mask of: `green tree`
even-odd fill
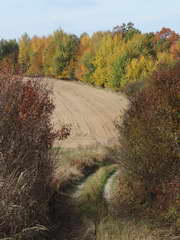
[[[0,40],[0,69],[3,70],[6,68],[7,68],[13,72],[17,72],[18,68],[18,57],[19,47],[16,41],[17,40],[2,40],[4,39]]]
[[[123,23],[122,25],[118,25],[114,27],[112,32],[115,34],[117,34],[117,33],[121,35],[124,39],[125,41],[130,40],[133,36],[133,35],[142,33],[137,29],[135,28],[133,23],[131,22],[128,23],[127,24]]]
[[[10,56],[15,62],[17,61],[17,57],[19,48],[17,43],[16,40],[2,40],[4,39],[0,40],[0,61],[4,59],[6,57]]]
[[[59,31],[54,32],[53,39],[55,47],[55,50],[52,61],[53,74],[56,76],[63,77],[73,77],[75,71],[72,62],[74,62],[76,59],[76,55],[78,44],[78,38],[74,35],[70,35],[65,33],[61,30],[57,30]],[[73,67],[69,68],[70,64]]]

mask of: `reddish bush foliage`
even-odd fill
[[[18,67],[17,60],[16,62],[13,55],[9,55],[11,56],[6,57],[2,60],[0,60],[0,71],[1,75],[4,74],[19,74],[20,72],[19,65]]]
[[[145,186],[147,197],[147,201],[157,200],[162,206],[162,202],[158,198],[164,199],[163,201],[165,205],[165,199],[169,199],[168,193],[169,185],[175,178],[179,180],[180,174],[179,167],[180,169],[179,152],[179,102],[180,80],[180,63],[178,62],[175,66],[171,67],[165,66],[161,66],[159,70],[154,73],[149,81],[149,86],[139,92],[133,100],[129,109],[123,120],[123,128],[117,123],[120,132],[124,137],[122,142],[124,151],[123,157],[121,163],[128,171],[129,178],[133,181],[140,181]],[[161,186],[168,186],[164,189],[166,197],[161,197],[164,196],[156,191],[163,187]]]
[[[59,131],[54,131],[51,121],[51,116],[54,106],[50,97],[50,91],[42,81],[26,80],[19,76],[15,76],[5,71],[1,71],[0,76],[0,113],[1,117],[0,122],[0,238],[10,236],[19,233],[25,228],[33,227],[39,224],[47,226],[48,222],[48,203],[51,193],[49,186],[53,175],[54,165],[54,157],[52,149],[54,141],[56,138],[63,139],[69,135],[69,129],[65,126]]]

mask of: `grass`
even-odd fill
[[[21,231],[21,233],[16,234],[12,237],[2,238],[0,240],[16,240],[33,239],[41,239],[39,238],[43,239],[45,236],[48,231],[49,230],[45,227],[40,225],[36,225],[38,226],[26,228]]]
[[[93,224],[97,225],[102,218],[106,215],[108,211],[108,207],[104,198],[103,199],[104,187],[109,177],[116,171],[117,167],[117,165],[112,165],[110,166],[106,166],[102,167],[96,171],[93,175],[91,175],[87,178],[85,182],[81,183],[76,190],[76,191],[73,195],[73,196],[76,206],[79,210],[81,214],[86,220],[90,220],[89,225]]]
[[[106,150],[100,145],[101,146],[80,147],[75,149],[73,148],[65,149],[61,149],[55,148],[54,150],[58,152],[58,156],[56,163],[56,167],[55,176],[58,180],[56,188],[59,189],[65,188],[63,187],[69,185],[73,183],[79,183],[79,181],[83,181],[87,176],[91,174],[95,171],[102,166],[112,164],[105,158],[106,154]]]
[[[64,190],[68,192],[68,196],[70,196],[70,207],[68,207],[68,199],[65,198],[60,205],[60,209],[67,207],[67,211],[65,214],[67,222],[62,219],[65,223],[65,229],[68,228],[69,234],[75,236],[72,238],[65,237],[65,239],[92,240],[171,240],[180,239],[174,232],[174,230],[165,224],[159,223],[155,220],[142,215],[137,212],[133,212],[137,203],[132,201],[129,208],[128,205],[128,201],[132,198],[130,191],[123,175],[124,172],[122,168],[120,174],[114,177],[110,187],[111,195],[115,196],[110,201],[106,202],[103,195],[105,186],[108,180],[115,171],[118,171],[118,165],[113,163],[115,159],[121,157],[120,153],[95,146],[88,147],[90,148],[66,149],[60,149],[59,152],[60,155],[56,170],[56,176],[59,180],[58,187],[60,191]],[[73,215],[72,226],[69,220],[70,215]],[[139,188],[138,184],[134,183],[135,187]],[[67,191],[68,187],[66,186],[70,186],[70,190]],[[112,160],[110,161],[110,156],[112,156]]]
[[[106,184],[108,178],[116,171],[117,167],[118,166],[114,164],[109,166],[104,166],[102,167],[98,170],[85,181],[76,193],[76,196],[79,196],[78,201],[80,201],[81,205],[82,203],[84,204],[88,202],[88,204],[91,203],[97,203],[97,201],[102,201],[102,196],[105,184]]]
[[[125,218],[115,217],[111,215],[109,215],[101,221],[98,227],[97,236],[96,240],[179,240],[180,236],[174,235],[173,230],[173,229],[160,226],[155,226],[149,221],[144,219],[144,221],[139,221],[136,219],[130,216],[126,220]]]

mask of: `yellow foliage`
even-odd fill
[[[109,82],[109,81],[112,77],[113,71],[113,64],[121,53],[122,45],[122,38],[120,35],[116,34],[114,36],[111,34],[107,34],[109,35],[105,35],[102,40],[101,45],[95,57],[95,59],[93,63],[96,69],[93,75],[94,83],[99,86],[108,86]]]
[[[30,64],[28,72],[30,74],[38,74],[42,75],[43,73],[43,54],[45,46],[45,38],[33,37],[31,40],[30,47],[31,51],[30,58]]]
[[[156,68],[156,65],[154,61],[151,57],[146,57],[142,56],[139,58],[135,58],[131,60],[131,61],[126,67],[125,83],[130,82],[132,82],[140,80],[146,77],[152,73]]]
[[[90,38],[88,34],[84,34],[80,39],[79,47],[78,52],[78,60],[76,64],[75,73],[75,77],[80,80],[82,81],[83,80],[83,76],[87,73],[88,69],[83,65],[82,61],[83,57],[86,53],[91,52],[92,48],[91,38]]]
[[[43,54],[43,66],[44,74],[47,76],[54,76],[53,72],[53,68],[52,61],[55,51],[55,45],[53,41],[53,37],[52,36],[48,36],[50,37],[46,38],[45,42],[45,46]]]
[[[173,56],[177,59],[180,60],[180,40],[176,42],[171,46],[171,47],[170,51]]]
[[[167,52],[160,52],[162,53],[158,53],[157,59],[158,59],[157,63],[158,61],[158,64],[164,63],[162,64],[170,64],[174,62],[175,60],[174,56],[171,54]]]
[[[127,43],[125,43],[123,47],[123,51],[127,53],[125,54],[136,57],[140,55],[140,54],[142,55],[147,54],[142,51],[144,51],[143,46],[143,44],[145,40],[145,36],[141,34],[135,34],[132,39],[128,40]]]
[[[19,41],[19,52],[18,61],[20,65],[24,72],[26,72],[29,66],[30,54],[30,39],[28,35],[26,34],[24,34]]]

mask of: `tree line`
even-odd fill
[[[0,40],[0,61],[2,65],[6,61],[14,67],[18,67],[24,75],[33,76],[46,76],[50,77],[75,79],[98,86],[104,87],[108,87],[119,90],[129,85],[146,79],[161,63],[166,63],[171,64],[180,58],[180,35],[168,28],[162,28],[159,32],[143,33],[139,30],[135,28],[133,23],[124,24],[114,27],[112,31],[99,31],[92,34],[91,36],[84,32],[79,38],[73,34],[68,34],[61,29],[57,30],[47,37],[39,37],[35,36],[30,38],[27,33],[21,36],[18,42],[14,40]]]

